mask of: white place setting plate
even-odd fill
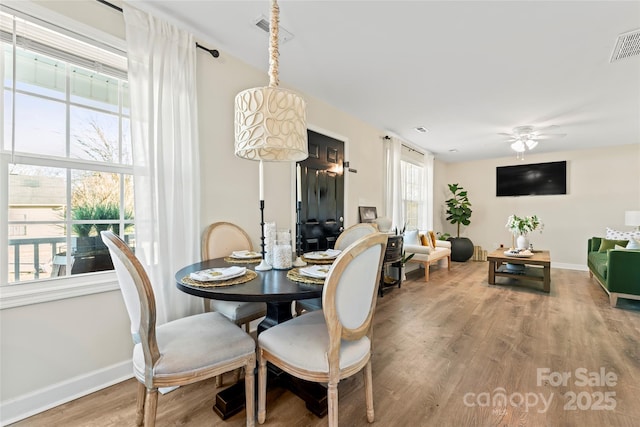
[[[305,267],[299,269],[301,275],[314,278],[318,278],[322,279],[326,278],[330,268],[329,266],[315,265]]]
[[[246,273],[246,267],[231,266],[233,267],[219,268],[213,268],[192,273],[191,273],[189,277],[194,280],[202,282],[227,280],[233,278],[240,277]]]
[[[329,259],[333,259],[337,257],[341,252],[340,250],[332,249],[327,249],[329,250],[311,252],[307,253],[304,254],[304,257],[308,259],[324,260]]]
[[[253,251],[245,250],[241,250],[243,251],[233,251],[231,255],[230,256],[231,258],[240,259],[248,259],[257,258],[261,256],[261,254],[257,252]]]

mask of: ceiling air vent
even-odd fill
[[[270,28],[270,22],[268,18],[263,15],[259,17],[254,21],[254,26],[258,29],[264,32],[269,36]],[[288,31],[280,25],[278,25],[279,40],[279,44],[282,44],[294,38],[294,35]]]
[[[614,49],[611,56],[610,62],[614,62],[634,56],[640,55],[640,29],[622,34],[618,36]]]

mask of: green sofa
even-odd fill
[[[630,299],[640,300],[640,250],[632,249],[609,249],[603,252],[599,252],[603,238],[598,237],[594,237],[588,240],[588,250],[587,258],[590,277],[595,277],[602,287],[609,295],[610,303],[612,307],[616,306],[618,297]]]

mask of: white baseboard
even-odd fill
[[[4,426],[18,421],[89,394],[133,377],[133,369],[131,359],[117,364],[63,381],[15,398],[0,402],[0,425]]]
[[[560,263],[552,262],[551,264],[551,268],[563,269],[583,271],[588,271],[587,265],[579,264]],[[405,272],[409,272],[421,268],[423,268],[422,264],[412,263],[408,263],[405,267]],[[443,261],[444,260],[438,260]],[[471,262],[473,261],[468,261]]]
[[[551,262],[551,268],[565,269],[569,270],[588,271],[588,269],[587,265],[577,264],[557,263]]]

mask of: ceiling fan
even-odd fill
[[[537,129],[532,126],[520,126],[513,128],[512,133],[498,133],[501,135],[511,137],[507,142],[511,142],[511,148],[518,153],[518,156],[523,156],[524,151],[529,151],[533,149],[538,145],[538,140],[547,139],[555,137],[563,137],[567,134],[556,133],[554,134],[542,133],[541,129]],[[550,126],[543,129],[548,129],[556,126]]]

